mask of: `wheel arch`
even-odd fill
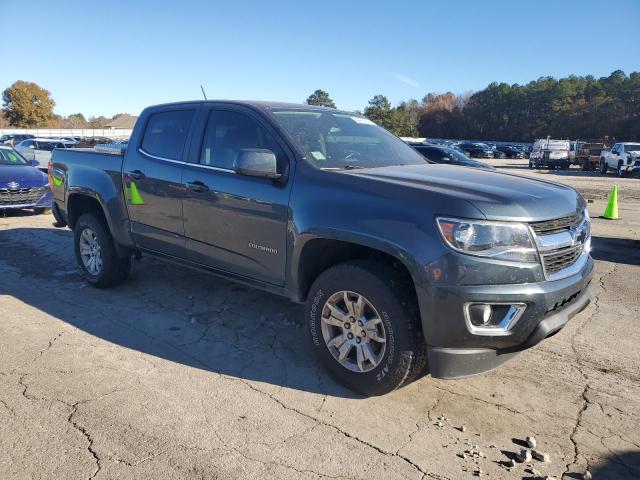
[[[390,266],[411,284],[412,294],[416,297],[415,284],[415,268],[410,256],[401,249],[369,238],[346,239],[318,236],[313,236],[304,240],[294,251],[292,266],[290,273],[294,294],[294,299],[301,302],[305,301],[310,288],[316,278],[324,271],[332,266],[346,261],[360,259],[372,259]]]
[[[133,252],[130,244],[124,242],[120,239],[129,237],[128,233],[123,237],[122,226],[117,227],[110,216],[108,210],[100,200],[100,195],[94,192],[93,194],[84,191],[82,192],[73,192],[69,194],[66,204],[66,222],[70,229],[74,229],[78,220],[83,214],[90,213],[94,214],[102,221],[114,240],[114,244],[118,257],[125,257],[131,255]]]

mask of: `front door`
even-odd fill
[[[286,147],[266,123],[252,111],[239,107],[219,107],[206,112],[206,123],[200,142],[196,142],[189,161],[185,166],[182,178],[187,189],[183,202],[184,225],[188,258],[196,262],[246,277],[278,285],[284,285],[286,263],[287,225],[289,215],[288,204],[291,181],[250,177],[236,174],[233,168],[240,151],[246,148],[258,148],[269,149],[275,153],[282,173],[286,173],[289,166],[289,156],[285,153]]]
[[[192,106],[183,108],[173,107],[150,114],[146,122],[142,138],[138,145],[130,144],[126,153],[123,171],[123,180],[132,233],[137,244],[141,247],[176,257],[185,258],[185,244],[182,214],[182,200],[184,188],[181,182],[182,171],[187,154],[189,136],[196,110]]]

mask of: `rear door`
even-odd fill
[[[273,150],[278,160],[279,172],[286,174],[292,159],[286,143],[281,140],[264,119],[250,109],[239,106],[226,105],[203,110],[203,121],[197,123],[204,128],[196,138],[189,162],[185,167],[182,179],[188,188],[183,201],[184,225],[187,244],[187,257],[195,262],[246,277],[278,285],[284,285],[286,262],[287,226],[289,215],[288,204],[291,180],[275,180],[245,176],[236,174],[233,168],[241,149],[257,148]]]
[[[135,144],[129,144],[125,157],[123,176],[127,205],[133,235],[137,244],[142,247],[158,252],[180,258],[185,258],[185,243],[182,213],[182,198],[185,190],[181,182],[182,170],[187,158],[189,141],[197,107],[190,105],[179,106],[173,105],[163,109],[154,110],[145,120],[142,133]]]

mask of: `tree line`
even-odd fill
[[[32,82],[27,82],[19,80],[3,91],[3,106],[0,112],[0,128],[10,127],[25,128],[103,128],[112,121],[125,114],[120,113],[110,117],[100,116],[87,118],[81,113],[72,114],[65,117],[54,113],[55,102],[51,96],[51,92]]]
[[[470,139],[487,139],[509,141],[529,141],[549,135],[555,138],[576,139],[601,139],[606,137],[631,141],[640,141],[640,72],[634,72],[627,76],[623,71],[617,70],[607,77],[579,76],[572,75],[565,78],[542,77],[525,85],[501,83],[494,82],[478,92],[452,93],[429,93],[420,100],[410,99],[393,107],[385,95],[376,95],[369,102],[363,112],[365,116],[399,136],[414,137]],[[331,99],[327,92],[317,91],[306,101],[312,105],[317,98]]]
[[[413,137],[504,140],[509,141],[528,141],[547,137],[575,139],[600,139],[605,137],[640,142],[640,71],[627,75],[619,69],[607,77],[579,76],[572,75],[565,78],[542,77],[525,85],[494,82],[478,92],[452,93],[429,93],[420,100],[410,99],[393,106],[385,95],[375,95],[361,113],[398,136]],[[49,91],[32,82],[17,81],[3,92],[3,105],[0,116],[0,126],[11,126],[21,128],[101,128],[122,114],[109,118],[103,116],[86,118],[80,113],[64,117],[53,113],[55,103]],[[337,108],[327,91],[318,89],[306,99],[307,104]]]

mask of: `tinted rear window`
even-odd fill
[[[156,113],[151,115],[146,126],[142,143],[142,149],[149,154],[165,158],[181,161],[186,140],[194,114],[194,110],[180,110],[178,111],[168,111]]]

